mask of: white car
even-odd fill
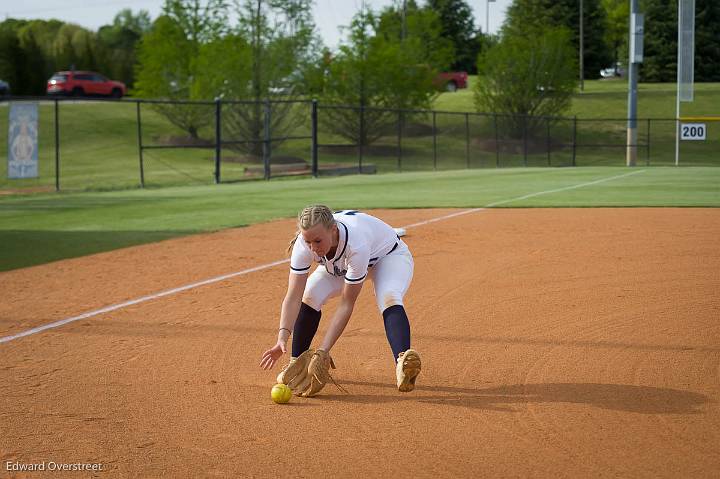
[[[621,63],[616,63],[614,66],[600,70],[600,74],[602,78],[624,77],[626,72],[624,68]]]

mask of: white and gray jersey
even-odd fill
[[[339,240],[334,258],[320,257],[312,252],[310,248],[299,233],[293,247],[290,264],[291,272],[298,274],[305,274],[309,272],[313,262],[321,264],[331,275],[344,277],[346,283],[355,284],[362,282],[367,276],[368,268],[373,266],[376,262],[396,249],[400,241],[394,229],[383,221],[373,216],[353,210],[343,210],[333,214],[338,226]]]

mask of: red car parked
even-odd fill
[[[439,73],[434,82],[438,88],[450,92],[454,92],[458,89],[466,88],[467,84],[468,76],[467,72],[462,71],[460,72],[443,72]]]
[[[120,98],[126,94],[127,90],[124,83],[107,79],[106,77],[96,72],[84,71],[65,71],[56,73],[48,80],[47,87],[47,94],[52,95],[93,96],[110,96],[116,98]]]

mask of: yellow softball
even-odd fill
[[[280,404],[288,403],[292,396],[292,391],[288,385],[280,383],[272,387],[271,393],[271,397],[274,402]]]

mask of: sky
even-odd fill
[[[25,0],[21,1],[3,0],[0,9],[0,15],[4,18],[31,19],[57,19],[78,24],[89,29],[96,30],[103,25],[111,23],[116,13],[122,9],[129,8],[135,11],[143,9],[148,11],[153,19],[160,13],[164,0]],[[363,0],[314,0],[314,19],[319,33],[328,47],[336,48],[341,39],[340,26],[348,25],[354,13],[360,9]],[[489,30],[493,33],[497,32],[504,20],[506,10],[513,0],[490,0],[489,4],[484,0],[465,0],[474,11],[475,25],[485,32],[489,20]],[[393,4],[393,0],[365,0],[367,4],[376,10]],[[489,6],[489,18],[485,12]],[[422,5],[424,1],[417,2]]]

